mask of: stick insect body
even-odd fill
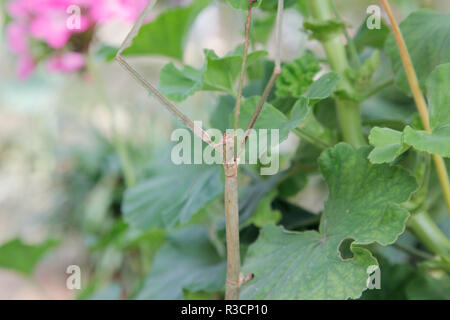
[[[225,299],[230,300],[239,299],[239,288],[246,282],[252,279],[253,275],[242,275],[240,269],[239,228],[238,189],[238,177],[239,155],[235,156],[235,148],[234,137],[226,133],[220,143],[214,143],[206,131],[199,127],[172,102],[125,60],[122,55],[125,49],[131,45],[133,39],[137,34],[148,14],[157,2],[157,0],[149,0],[147,5],[118,50],[116,59],[125,70],[129,73],[179,120],[197,136],[216,150],[222,154],[225,177],[225,208],[227,255],[227,270]],[[282,15],[284,6],[284,0],[278,0],[276,31],[277,50],[275,56],[275,66],[271,77],[264,90],[258,105],[253,114],[240,144],[244,147],[249,133],[253,128],[267,98],[278,76],[281,72],[280,56]],[[235,109],[235,128],[239,119],[239,110],[242,97],[242,88],[245,75],[246,59],[248,51],[252,8],[255,0],[249,0],[248,14],[247,18],[243,59],[239,81],[239,92]]]

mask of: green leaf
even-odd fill
[[[369,137],[369,143],[375,147],[369,155],[368,157],[371,163],[388,163],[393,161],[400,155],[409,149],[409,146],[403,143],[402,138],[402,132],[401,132],[387,128],[374,127],[371,131]]]
[[[252,216],[259,206],[259,205],[263,198],[267,196],[276,186],[279,182],[283,175],[283,171],[273,175],[268,178],[255,181],[249,185],[240,192],[239,201],[240,228],[242,228],[248,224],[247,222]],[[225,227],[225,220],[223,224],[223,230]]]
[[[314,77],[320,69],[319,62],[317,58],[312,54],[307,54],[294,61],[283,65],[282,71],[276,82],[276,93],[277,97],[288,96],[299,97],[304,94],[312,83]]]
[[[372,78],[375,73],[379,68],[381,61],[380,50],[374,50],[369,58],[366,59],[358,70],[348,69],[346,73],[349,78],[350,78],[356,89],[356,90],[361,92],[372,84]]]
[[[291,230],[310,227],[314,225],[319,225],[320,215],[311,212],[303,208],[289,202],[285,200],[278,198],[273,203],[273,208],[278,210],[282,212],[282,220],[278,223],[288,230]]]
[[[369,47],[379,49],[383,49],[385,43],[387,38],[390,33],[390,29],[383,20],[380,21],[381,29],[367,29],[367,19],[371,16],[368,16],[361,25],[358,30],[354,38],[354,42],[358,52],[361,52],[365,47]]]
[[[260,228],[262,228],[266,223],[271,222],[275,224],[279,222],[281,218],[281,214],[280,211],[272,209],[271,204],[277,195],[277,191],[273,190],[262,199],[258,205],[249,222]]]
[[[322,100],[330,96],[334,91],[338,82],[340,81],[340,77],[336,72],[331,72],[324,75],[314,82],[309,88],[305,95],[307,97],[312,101]]]
[[[390,264],[382,258],[379,258],[380,267],[380,289],[366,290],[360,299],[367,300],[407,300],[406,287],[412,279],[413,279],[417,276],[413,267],[407,264]]]
[[[135,228],[143,230],[148,230],[154,228],[168,228],[173,227],[179,223],[185,223],[206,204],[223,192],[223,184],[221,180],[222,171],[220,166],[216,165],[203,166],[199,165],[189,165],[177,166],[171,165],[162,168],[151,178],[126,191],[122,205],[123,216],[125,221]]]
[[[254,273],[255,278],[242,288],[241,298],[246,299],[343,299],[359,297],[365,288],[368,275],[366,271],[369,266],[378,264],[376,260],[367,249],[356,246],[377,242],[383,245],[392,244],[404,230],[409,213],[399,205],[408,199],[417,186],[415,179],[402,168],[385,165],[373,165],[366,161],[370,148],[366,147],[355,150],[348,144],[341,143],[323,152],[319,160],[321,171],[328,185],[329,195],[321,220],[319,231],[288,232],[271,224],[266,225],[262,230],[258,239],[249,249],[243,270],[244,273]],[[349,250],[353,256],[343,259],[339,252]],[[349,238],[354,243],[348,244]]]
[[[184,51],[184,46],[190,29],[197,15],[209,4],[209,0],[195,0],[190,6],[171,9],[163,12],[153,21],[141,27],[141,28],[130,46],[124,51],[124,55],[159,55],[174,58],[178,60],[182,60]]]
[[[336,19],[331,19],[323,21],[304,21],[304,28],[312,32],[311,39],[317,39],[321,41],[325,41],[331,37],[333,37],[335,33],[340,33],[344,24],[343,22]]]
[[[364,123],[373,126],[387,126],[394,129],[402,131],[407,123],[411,123],[413,118],[416,107],[408,101],[407,103],[402,103],[384,96],[375,95],[361,103],[361,115]]]
[[[306,186],[308,179],[307,181],[307,176],[305,173],[301,172],[294,172],[294,173],[282,182],[280,184],[278,187],[278,192],[279,190],[280,197],[287,198],[295,195]]]
[[[425,87],[425,82],[432,71],[439,65],[445,63],[450,62],[450,41],[448,41],[448,35],[450,32],[450,13],[438,13],[426,10],[420,10],[409,15],[400,25],[401,30],[403,35],[422,89]],[[410,89],[394,37],[392,33],[388,38],[385,45],[385,51],[391,60],[397,86],[402,89],[405,93],[410,94]]]
[[[238,9],[244,10],[248,10],[249,6],[249,0],[226,0],[233,8]],[[261,4],[262,0],[257,0],[253,5],[253,7],[258,6]]]
[[[263,16],[257,16],[252,19],[252,23],[250,37],[252,42],[257,43],[266,44],[271,34],[274,24],[276,20],[276,14],[268,14]]]
[[[198,70],[189,66],[185,66],[179,71],[172,62],[163,67],[160,73],[160,81],[159,90],[171,100],[176,101],[182,101],[202,88],[202,70]]]
[[[439,279],[425,273],[422,277],[418,277],[412,280],[408,285],[406,289],[408,298],[412,300],[450,300],[450,275],[442,275]]]
[[[234,87],[239,75],[241,68],[244,50],[243,46],[239,45],[236,49],[221,58],[216,55],[213,50],[205,50],[206,62],[206,66],[203,78],[205,90],[221,91],[225,91],[230,93],[234,93]],[[258,59],[266,55],[267,51],[255,51],[248,54],[247,61],[247,68]]]
[[[444,157],[450,157],[450,90],[450,62],[439,66],[433,71],[429,78],[427,83],[430,119],[431,133],[421,130],[416,130],[408,126],[404,131],[404,141],[418,150],[441,155]]]
[[[160,83],[159,87],[162,93],[170,99],[174,101],[181,101],[192,95],[199,90],[212,91],[222,91],[234,94],[234,87],[239,75],[243,56],[243,46],[239,45],[236,49],[221,58],[216,55],[213,50],[205,50],[206,64],[200,69],[196,69],[189,66],[185,66],[180,70],[175,67],[173,63],[168,64],[160,71]],[[265,51],[257,51],[249,53],[248,58],[247,67],[263,56],[267,54]]]
[[[205,228],[194,226],[195,227],[184,228],[169,236],[167,242],[156,255],[151,271],[147,277],[141,291],[137,296],[137,299],[183,299],[183,289],[193,292],[205,291],[210,292],[219,291],[224,287],[225,279],[226,263],[224,259],[217,254],[216,250],[210,242]]]
[[[101,44],[98,49],[95,53],[95,57],[108,62],[112,61],[115,57],[118,50],[118,49],[119,48],[104,44]]]
[[[279,129],[279,138],[280,143],[287,139],[289,132],[298,126],[305,118],[308,112],[308,105],[298,103],[292,108],[289,118],[272,105],[266,102],[263,107],[254,127],[256,129]],[[251,97],[244,100],[241,106],[241,112],[239,120],[239,127],[245,129],[250,120],[253,113],[259,103],[260,97],[254,96],[256,97]],[[262,150],[258,153],[261,154]]]
[[[233,112],[235,105],[235,98],[230,95],[221,95],[218,100],[217,104],[210,118],[210,126],[219,130],[224,133],[227,129],[231,128],[230,123],[230,116]]]
[[[300,97],[300,98],[295,104],[293,110],[296,110],[297,107],[299,113],[301,109],[306,115],[302,117],[302,121],[299,123],[298,128],[302,130],[303,133],[306,133],[309,138],[303,137],[310,142],[319,139],[321,144],[325,143],[324,146],[327,147],[327,145],[333,145],[336,141],[334,133],[319,122],[316,118],[314,113],[313,106],[309,106],[320,100],[319,99],[313,100],[304,97]]]
[[[21,273],[25,275],[30,276],[38,263],[48,251],[58,245],[59,241],[51,239],[36,245],[30,245],[25,243],[20,239],[16,238],[0,246],[0,268],[10,269]]]

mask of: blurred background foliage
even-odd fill
[[[141,291],[145,277],[152,267],[156,273],[167,266],[152,262],[156,255],[169,257],[175,252],[183,252],[191,258],[180,261],[184,264],[196,263],[205,268],[224,268],[222,235],[211,231],[221,224],[223,208],[220,201],[213,201],[183,225],[195,229],[200,222],[208,228],[184,234],[185,228],[169,235],[162,228],[143,232],[122,221],[121,204],[127,185],[158,174],[159,166],[166,162],[171,132],[180,125],[153,98],[149,97],[116,63],[104,60],[123,40],[132,24],[117,21],[100,26],[90,54],[97,75],[87,72],[72,74],[50,73],[41,65],[25,80],[18,79],[15,70],[16,57],[6,45],[4,28],[9,19],[2,8],[0,42],[0,299],[82,299],[152,297],[155,287]],[[253,217],[242,236],[243,247],[255,239],[255,230],[251,225],[261,226],[259,220],[267,221],[267,211],[283,211],[282,225],[299,230],[318,225],[317,213],[321,211],[327,195],[326,187],[318,176],[296,178],[278,187],[278,195],[267,192],[275,182],[276,177],[252,183],[241,200],[241,214]],[[188,34],[183,60],[187,64],[200,67],[203,63],[202,48],[213,48],[219,57],[235,48],[242,40],[244,15],[221,1],[200,13]],[[435,289],[426,297],[420,282],[428,282],[433,287],[433,279],[418,277],[413,282],[400,279],[414,279],[416,271],[402,263],[411,258],[394,247],[382,248],[378,249],[383,271],[382,285],[390,288],[382,292],[385,298],[420,298],[439,296]],[[409,121],[414,107],[412,100],[392,89],[365,101],[362,108],[364,124],[373,125],[389,119],[393,128]],[[302,27],[302,5],[286,10],[282,56],[282,61],[293,61],[308,50],[324,57],[322,50],[317,41],[307,41],[308,37]],[[214,94],[202,91],[181,103],[182,109],[193,118],[209,123],[209,116],[220,102]],[[366,8],[375,1],[363,0],[336,0],[336,5],[344,20],[348,22],[350,35],[355,35],[366,14]],[[274,41],[272,31],[274,16],[257,12],[252,37],[256,49],[268,49],[270,56],[273,52]],[[399,19],[420,8],[430,7],[440,11],[450,11],[450,3],[446,0],[391,0]],[[160,69],[168,62],[168,58],[150,57],[134,57],[130,60],[149,79],[157,83]],[[212,293],[183,288],[184,298],[220,298],[224,279],[218,277],[208,290]],[[80,266],[82,271],[82,290],[67,290],[66,285],[66,267],[73,264]],[[156,285],[165,286],[171,281],[176,282],[168,298],[180,298],[184,275],[182,263],[174,279],[161,279]],[[291,135],[281,146],[282,162],[285,169],[300,140]],[[134,178],[124,177],[116,145],[127,150]],[[190,3],[182,0],[168,0],[159,2],[156,11]],[[414,246],[415,238],[407,231],[398,242]],[[438,205],[431,212],[438,219],[447,209]],[[441,219],[441,228],[450,236],[449,219]],[[169,184],[161,192],[170,194],[177,189]],[[302,159],[302,163],[314,167],[315,159]],[[335,121],[333,115],[323,114],[322,121]],[[379,298],[375,292],[368,292],[364,298]],[[210,238],[210,245],[205,248],[201,238]],[[301,148],[313,148],[306,144],[297,151],[297,157],[302,157]],[[104,95],[96,84],[95,76],[105,90]],[[196,251],[207,253],[197,259]],[[302,209],[301,220],[295,215]],[[172,264],[179,262],[172,256]],[[156,41],[156,47],[164,44]]]

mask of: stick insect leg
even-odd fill
[[[116,59],[125,70],[129,73],[147,90],[154,96],[180,121],[196,135],[217,150],[218,147],[211,139],[209,135],[203,129],[198,126],[171,101],[166,97],[152,84],[147,80],[123,58],[122,54],[131,44],[133,39],[137,34],[142,25],[144,20],[158,0],[150,0],[135,24],[121,45],[116,55]]]

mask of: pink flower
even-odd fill
[[[12,18],[16,19],[25,20],[29,15],[32,11],[31,1],[21,0],[14,0],[16,1],[11,1],[7,3],[6,8],[8,13]]]
[[[18,72],[20,77],[25,77],[34,69],[36,62],[45,61],[50,71],[72,72],[82,69],[85,64],[84,54],[87,54],[92,36],[73,38],[75,34],[92,31],[95,24],[107,22],[113,19],[118,19],[129,22],[136,20],[146,5],[148,0],[11,0],[6,4],[7,11],[13,20],[7,27],[7,35],[8,43],[12,51],[17,54],[19,59]],[[67,10],[73,5],[77,5],[80,9]],[[31,52],[40,52],[39,56],[33,56]],[[43,47],[41,42],[45,43],[49,48]],[[87,42],[80,44],[80,39]],[[79,29],[77,19],[80,19]]]
[[[12,22],[7,26],[6,33],[7,40],[10,47],[13,52],[19,54],[23,54],[28,52],[28,33],[27,26],[23,24],[16,22]]]
[[[50,71],[60,71],[70,73],[79,70],[85,66],[85,57],[82,53],[76,52],[69,52],[50,57],[47,61],[47,66]]]
[[[114,19],[118,19],[127,22],[133,22],[137,19],[144,9],[148,2],[147,0],[97,0],[92,6],[92,16],[96,21],[101,22],[105,22]]]
[[[40,39],[45,40],[49,46],[55,49],[59,49],[64,47],[68,41],[71,35],[71,31],[66,27],[65,20],[66,18],[63,16],[53,15],[51,16],[39,16],[32,20],[30,27],[30,32],[33,37]]]

